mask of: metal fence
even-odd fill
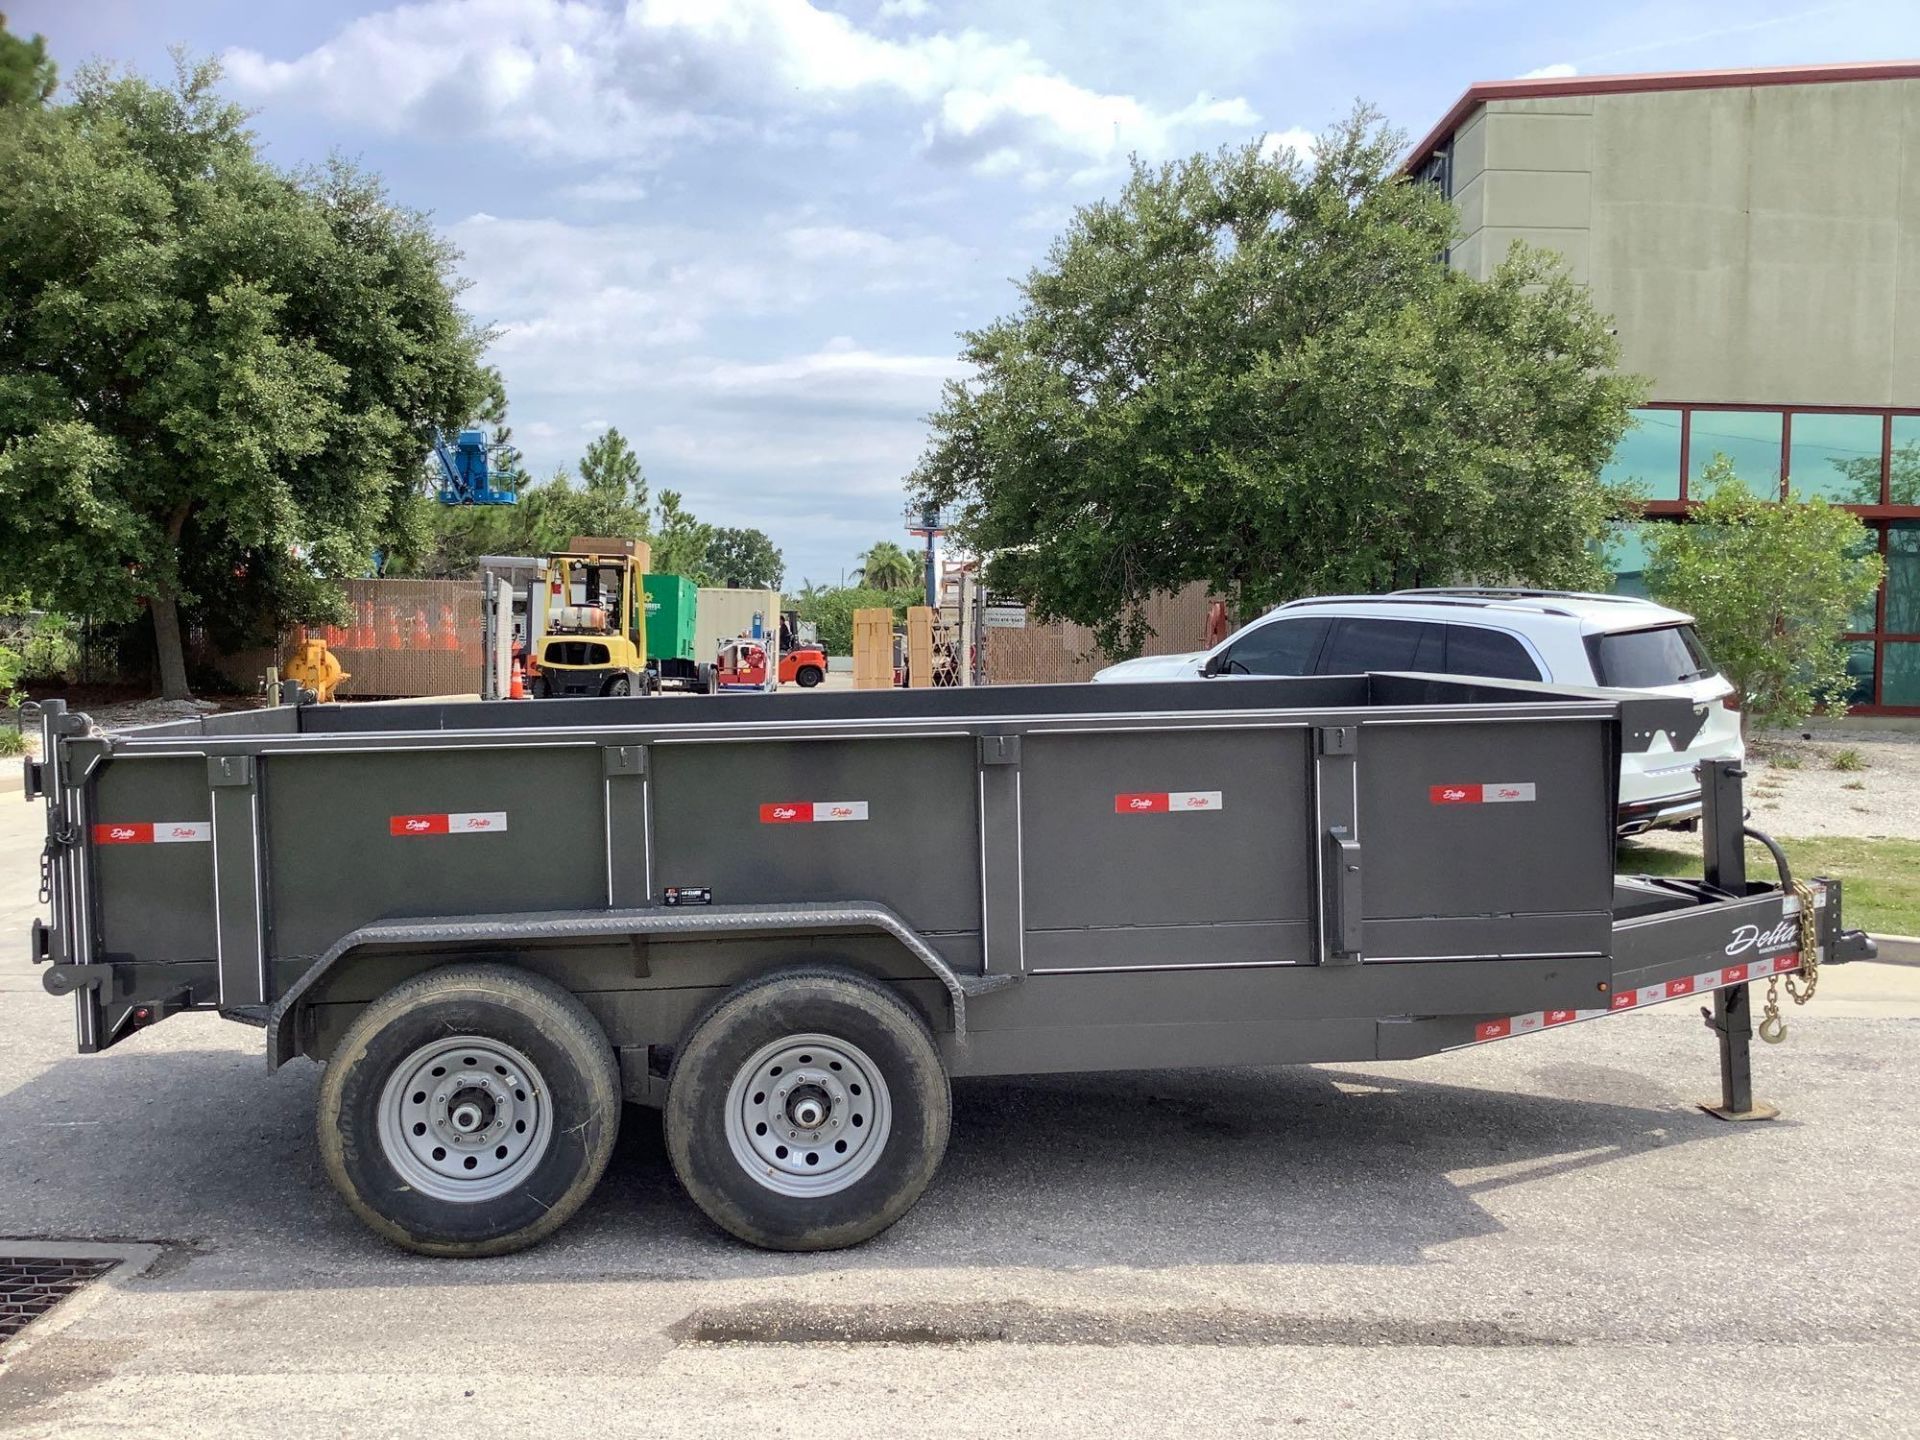
[[[1093,632],[1086,627],[1061,622],[1016,629],[989,628],[986,632],[986,677],[989,684],[1065,683],[1089,680],[1095,671],[1113,661],[1095,645]],[[1177,653],[1205,648],[1209,602],[1213,598],[1204,584],[1196,582],[1177,592],[1152,596],[1144,609],[1153,632],[1141,653],[1149,655]]]

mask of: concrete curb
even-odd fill
[[[1878,949],[1877,961],[1888,963],[1920,966],[1920,937],[1888,935],[1871,935]]]

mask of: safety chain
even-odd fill
[[[1804,1005],[1813,998],[1817,988],[1819,967],[1819,930],[1815,907],[1815,893],[1809,885],[1796,879],[1792,886],[1799,904],[1798,925],[1800,968],[1786,976],[1786,989],[1796,1005]],[[1785,1039],[1786,1025],[1780,1014],[1778,989],[1781,977],[1777,974],[1769,978],[1768,991],[1759,1032],[1764,1042],[1776,1044]],[[1797,981],[1805,981],[1804,991],[1798,986]]]
[[[41,853],[38,898],[40,904],[50,904],[52,900],[53,878],[53,863],[60,850],[76,847],[79,842],[79,828],[70,821],[50,819],[49,832]]]

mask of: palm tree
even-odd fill
[[[862,566],[855,574],[856,583],[871,589],[890,590],[912,589],[920,583],[920,566],[896,542],[882,541],[874,544],[862,558]]]

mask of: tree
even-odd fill
[[[44,37],[36,34],[29,40],[24,40],[6,30],[6,16],[0,13],[0,110],[39,107],[49,100],[57,87],[57,69],[47,54]]]
[[[1695,615],[1697,629],[1716,665],[1737,688],[1744,724],[1792,726],[1803,722],[1817,705],[1844,695],[1847,689],[1845,633],[1854,612],[1872,600],[1885,569],[1868,530],[1855,516],[1820,499],[1763,500],[1746,490],[1726,456],[1717,454],[1701,480],[1706,495],[1685,524],[1648,526],[1647,586],[1655,600]]]
[[[991,587],[1023,596],[1043,616],[1085,623],[1112,654],[1135,653],[1150,633],[1140,606],[1149,594],[1201,580],[1248,611],[1303,593],[1372,591],[1448,580],[1585,586],[1601,579],[1588,543],[1602,536],[1617,504],[1597,478],[1642,391],[1638,382],[1612,373],[1618,350],[1602,317],[1551,257],[1517,248],[1484,283],[1443,263],[1457,220],[1444,195],[1398,174],[1400,139],[1363,108],[1322,136],[1310,163],[1254,145],[1152,169],[1138,162],[1118,201],[1084,207],[1023,286],[1017,312],[964,338],[973,379],[948,383],[928,450],[908,483],[918,501],[958,507],[955,538],[987,559]]]
[[[1841,478],[1839,493],[1834,497],[1839,503],[1869,505],[1880,504],[1881,463],[1879,455],[1867,455],[1844,460],[1836,459],[1830,462]],[[1920,505],[1920,441],[1910,440],[1893,446],[1889,459],[1889,501],[1895,505]],[[1796,485],[1802,478],[1795,474]]]
[[[0,589],[25,588],[60,607],[113,622],[151,615],[162,693],[186,696],[182,611],[231,636],[338,610],[337,577],[365,573],[375,546],[409,524],[432,434],[463,425],[483,404],[489,384],[479,358],[487,338],[456,306],[455,254],[419,215],[393,206],[376,180],[339,161],[319,171],[281,173],[259,157],[243,112],[218,97],[216,65],[181,63],[171,89],[92,66],[76,75],[70,102],[0,126],[0,514]]]
[[[856,583],[874,590],[887,591],[918,588],[922,582],[921,565],[895,542],[881,541],[872,545],[862,558],[862,566],[854,573]]]
[[[765,533],[757,529],[721,527],[715,530],[705,558],[705,566],[715,584],[764,589],[779,589],[784,579],[784,567],[781,553]]]
[[[903,619],[906,608],[913,600],[899,591],[856,586],[817,586],[807,581],[793,601],[800,620],[814,623],[820,644],[829,655],[843,656],[852,654],[853,611],[865,608],[889,608],[897,621]]]
[[[715,527],[699,521],[683,507],[682,497],[677,491],[663,490],[659,498],[650,564],[653,572],[684,576],[701,586],[714,583],[706,562],[716,534]]]
[[[589,528],[582,533],[642,537],[647,533],[649,489],[639,459],[617,428],[610,428],[590,443],[579,465],[584,504],[582,514],[585,520],[615,528]]]

